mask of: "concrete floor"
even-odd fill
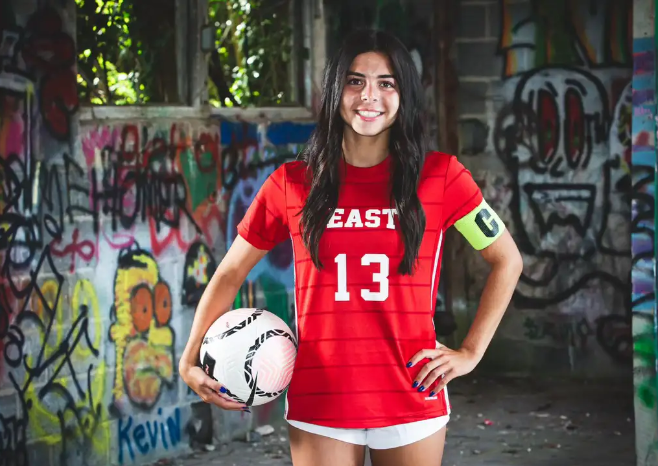
[[[631,466],[635,464],[633,406],[633,394],[630,382],[623,385],[617,382],[536,381],[513,379],[500,379],[467,377],[453,382],[449,388],[453,414],[448,430],[443,466]],[[233,466],[261,465],[274,466],[291,465],[285,427],[280,424],[273,433],[254,443],[234,442],[209,453],[197,453],[176,459],[160,461],[159,465],[193,466],[210,465]]]

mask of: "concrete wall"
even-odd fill
[[[201,292],[235,234],[235,226],[266,176],[282,161],[295,155],[313,127],[309,124],[233,122],[195,112],[163,107],[144,111],[132,109],[111,112],[115,119],[98,119],[95,112],[79,108],[75,80],[75,13],[73,0],[37,7],[37,1],[15,0],[1,14],[0,31],[0,147],[0,333],[0,465],[73,464],[140,464],[185,450],[199,423],[191,405],[199,400],[178,377],[177,367]],[[265,305],[288,321],[292,283],[290,244],[280,246],[254,270],[235,304],[239,306]],[[280,410],[280,404],[273,403],[250,416],[242,413],[224,413],[215,424],[215,437],[223,440],[273,418]]]
[[[654,238],[655,230],[656,110],[655,90],[656,86],[655,61],[655,2],[651,0],[634,0],[633,48],[634,56],[633,81],[633,143],[632,152],[633,174],[633,212],[632,247],[633,259],[632,280],[635,408],[637,464],[643,466],[658,464],[658,404],[656,370],[656,340],[655,261]]]
[[[523,254],[525,268],[511,307],[482,366],[506,372],[588,375],[630,375],[632,355],[630,289],[630,196],[632,35],[630,2],[565,0],[464,0],[460,2],[460,16],[455,58],[459,81],[461,161],[471,169],[489,201],[510,228]],[[454,310],[458,315],[461,337],[473,317],[488,268],[478,256],[458,240],[458,258],[463,259],[455,268]]]

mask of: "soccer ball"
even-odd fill
[[[283,320],[265,309],[242,308],[227,312],[215,321],[207,331],[200,348],[200,359],[203,370],[211,377],[221,383],[227,391],[226,395],[237,402],[252,406],[262,405],[275,399],[287,388],[291,380],[297,351],[297,342],[293,333]]]

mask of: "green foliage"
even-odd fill
[[[156,103],[180,103],[178,92],[175,33],[176,29],[176,15],[175,0],[76,0],[77,10],[78,83],[81,101],[97,105],[126,105]],[[209,20],[217,29],[215,44],[217,49],[210,59],[208,87],[210,102],[216,106],[266,106],[290,103],[292,99],[290,72],[290,52],[292,48],[292,31],[290,26],[291,0],[209,0]]]
[[[133,104],[146,99],[138,91],[140,74],[131,63],[134,58],[134,48],[129,32],[131,4],[122,0],[107,2],[96,0],[76,0],[77,10],[78,72],[78,83],[82,100],[94,104]]]
[[[175,0],[127,0],[76,0],[77,14],[78,82],[81,101],[98,105],[118,105],[172,102],[177,100],[175,59],[172,61],[172,49],[175,44]]]
[[[291,92],[290,65],[292,45],[292,30],[290,26],[291,0],[209,0],[209,22],[217,28],[215,46],[218,60],[210,63],[219,69],[210,72],[209,89],[210,103],[215,106],[269,106],[291,103],[293,97]],[[224,85],[229,89],[232,99],[221,89]]]

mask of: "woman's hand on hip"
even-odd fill
[[[439,344],[438,348],[421,350],[412,357],[408,362],[407,367],[413,367],[424,359],[430,359],[424,366],[417,375],[412,386],[422,392],[428,389],[439,380],[437,386],[431,390],[430,396],[440,392],[450,381],[457,377],[465,375],[471,372],[480,361],[481,357],[471,350],[464,348],[457,350],[453,350],[443,345]]]

